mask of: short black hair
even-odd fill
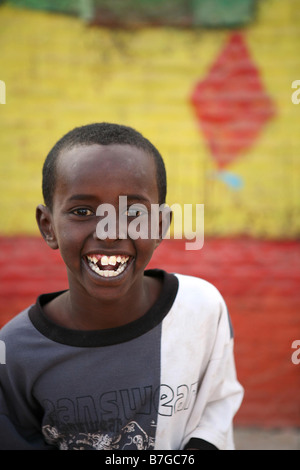
[[[52,211],[53,199],[56,183],[56,165],[58,157],[62,151],[78,146],[98,144],[100,145],[127,144],[143,150],[155,159],[156,171],[156,175],[159,200],[159,204],[164,204],[166,197],[166,172],[164,162],[161,155],[154,145],[139,132],[132,128],[124,125],[103,122],[89,124],[75,128],[63,136],[54,146],[50,151],[47,156],[44,163],[42,173],[42,189],[45,205]]]

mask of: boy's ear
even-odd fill
[[[172,220],[173,213],[169,206],[165,205],[163,209],[160,214],[159,227],[159,238],[157,241],[157,246],[155,247],[158,247],[165,237],[170,227]]]
[[[36,209],[36,218],[39,229],[42,236],[50,248],[54,249],[52,250],[58,249],[58,245],[54,230],[53,231],[52,216],[50,210],[44,205],[40,204]]]

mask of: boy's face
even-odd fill
[[[143,278],[144,270],[150,260],[154,250],[159,243],[159,239],[135,239],[118,237],[119,196],[127,196],[128,207],[134,204],[143,204],[148,210],[147,216],[150,222],[151,204],[158,204],[158,192],[154,159],[143,151],[128,145],[111,145],[107,146],[91,145],[89,146],[79,146],[62,152],[57,161],[56,173],[57,177],[52,212],[45,208],[38,210],[38,220],[41,231],[46,238],[53,238],[47,243],[54,249],[58,247],[67,268],[70,290],[83,291],[96,298],[115,299],[129,292],[133,293]],[[96,215],[97,208],[102,204],[111,204],[116,210],[117,236],[106,239],[98,238],[96,228],[101,217]],[[135,214],[129,213],[128,221],[133,218]]]

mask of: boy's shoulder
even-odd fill
[[[179,284],[179,294],[191,296],[193,298],[195,295],[198,300],[210,300],[218,302],[220,301],[223,302],[223,298],[220,292],[215,285],[208,281],[202,278],[184,274],[174,273],[178,280]]]
[[[188,314],[189,321],[196,329],[196,324],[202,328],[204,322],[213,328],[217,327],[222,319],[223,323],[222,324],[227,326],[224,330],[229,338],[233,338],[233,330],[229,312],[225,301],[217,287],[210,282],[198,277],[180,274],[175,274],[178,279],[179,286],[178,289],[177,298],[174,306],[179,315],[183,317]]]
[[[32,306],[29,306],[15,316],[3,326],[0,330],[0,339],[4,341],[9,340],[15,342],[16,340],[27,336],[29,332],[32,328],[32,325],[28,315],[29,311]]]

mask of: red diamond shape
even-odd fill
[[[259,71],[253,62],[241,33],[233,33],[221,54],[211,68],[207,77],[202,81],[196,84],[191,99],[200,127],[206,138],[213,157],[220,169],[225,167],[253,144],[266,122],[274,116],[275,112],[274,103],[267,94],[261,81]]]

